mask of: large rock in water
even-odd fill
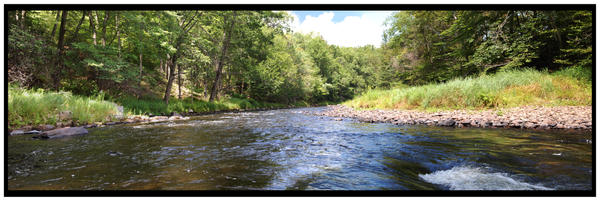
[[[443,120],[438,123],[439,126],[454,126],[456,122],[454,120],[450,119],[445,119],[447,120]]]
[[[88,134],[88,132],[85,128],[81,127],[68,127],[64,128],[61,128],[43,132],[38,136],[36,137],[43,138],[58,138],[71,136]]]

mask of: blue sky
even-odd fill
[[[336,23],[343,21],[345,17],[350,16],[360,16],[365,12],[357,11],[334,11],[333,13],[335,14],[332,20],[335,24]],[[292,13],[296,14],[299,18],[301,23],[305,19],[307,15],[311,16],[316,17],[326,12],[327,11],[292,11]]]
[[[294,19],[292,23],[292,29],[297,32],[319,34],[330,44],[346,47],[356,47],[368,45],[373,45],[377,47],[381,45],[383,33],[385,29],[384,22],[393,12],[391,11],[289,11]]]

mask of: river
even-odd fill
[[[592,190],[592,132],[539,131],[533,130],[429,127],[421,126],[400,126],[382,123],[363,123],[350,119],[337,121],[333,118],[316,116],[307,113],[323,110],[322,107],[206,115],[193,117],[189,120],[146,124],[129,124],[90,129],[87,135],[58,139],[40,140],[27,136],[8,136],[8,190],[118,190],[125,189],[224,190],[275,190],[288,189],[303,190],[322,189],[345,190],[572,190]]]

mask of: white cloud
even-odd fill
[[[320,35],[330,44],[347,47],[356,47],[370,44],[379,47],[382,41],[382,36],[385,29],[384,24],[385,19],[393,12],[391,11],[372,11],[368,12],[364,12],[361,16],[346,16],[343,21],[335,23],[332,20],[334,16],[335,12],[326,12],[316,17],[308,15],[301,24],[297,15],[291,13],[294,20],[291,27],[295,32],[308,33],[314,32]]]

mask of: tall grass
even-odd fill
[[[510,70],[491,75],[485,75],[475,78],[471,77],[453,80],[446,83],[435,84],[386,90],[371,90],[356,98],[343,103],[355,108],[379,109],[410,109],[433,110],[460,109],[464,108],[471,109],[476,109],[498,107],[510,107],[526,105],[591,105],[591,85],[589,81],[576,79],[563,73],[551,74],[529,69],[523,70]]]
[[[9,86],[8,101],[8,113],[9,127],[16,128],[26,125],[36,126],[37,125],[50,124],[52,125],[59,121],[58,116],[59,112],[71,111],[71,121],[82,123],[89,123],[108,120],[107,117],[119,113],[114,103],[103,100],[103,95],[91,97],[85,97],[73,95],[69,92],[56,92],[46,91],[42,89],[24,89],[13,86]]]

